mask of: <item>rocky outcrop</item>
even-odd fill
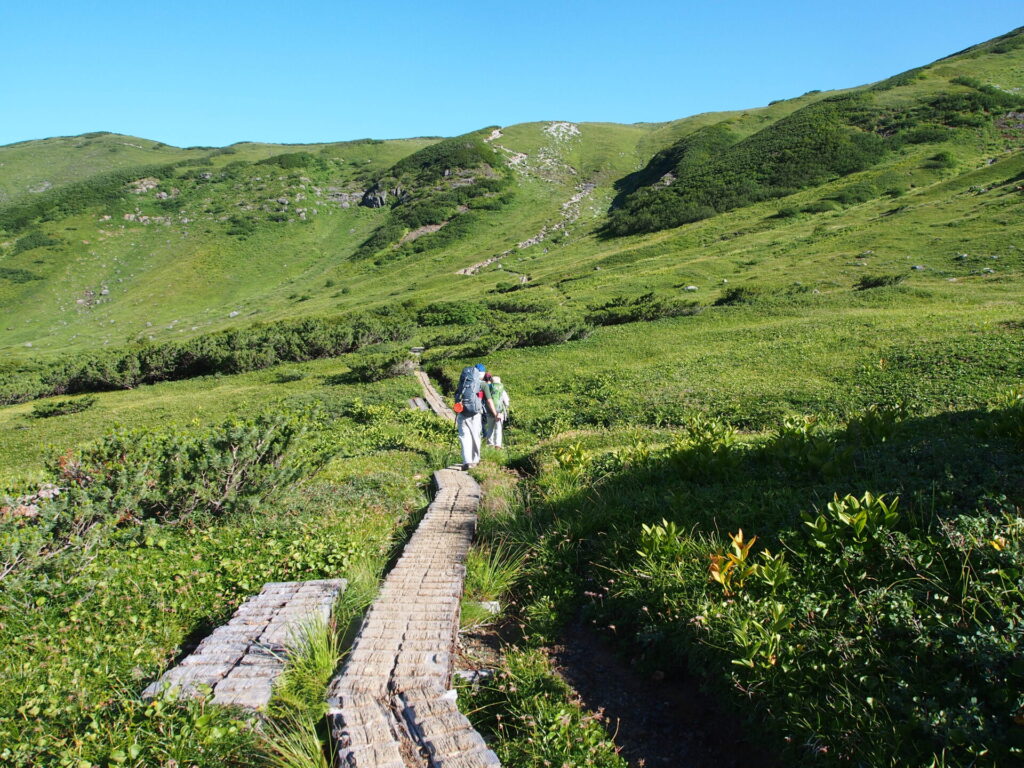
[[[375,185],[364,193],[360,204],[366,207],[373,208],[380,208],[390,204],[399,204],[406,201],[410,198],[410,194],[400,183],[395,186],[390,188],[381,187],[380,185]],[[391,201],[389,204],[389,197]]]

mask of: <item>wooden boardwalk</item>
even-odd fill
[[[455,693],[450,688],[452,657],[457,635],[466,555],[473,539],[480,489],[476,482],[462,470],[444,469],[434,473],[438,493],[368,612],[341,674],[333,680],[328,691],[329,717],[338,749],[339,765],[355,768],[410,768],[424,765],[439,768],[483,768],[501,765],[455,704]]]
[[[284,668],[290,644],[299,638],[305,625],[318,621],[329,622],[339,594],[348,583],[343,579],[315,581],[268,583],[260,593],[244,602],[226,625],[219,627],[199,644],[196,650],[143,691],[142,698],[154,698],[168,692],[183,696],[203,697],[210,690],[215,704],[261,709],[269,702],[274,684]]]
[[[449,468],[434,473],[437,494],[364,619],[345,666],[328,688],[329,720],[337,749],[338,764],[347,768],[498,768],[501,763],[457,707],[455,691],[450,689],[452,658],[457,636],[466,557],[474,535],[481,489],[471,476],[459,469]],[[418,372],[427,403],[434,412],[454,421],[454,414],[446,407],[423,373]]]
[[[433,387],[427,374],[421,370],[417,370],[415,374],[420,382],[424,392],[424,399],[431,410],[436,414],[450,421],[455,421],[455,414]]]

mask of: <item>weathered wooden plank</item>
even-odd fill
[[[417,370],[416,375],[419,380],[424,391],[424,398],[430,409],[436,414],[451,421],[455,422],[455,414],[448,406],[433,387],[426,372]]]
[[[274,683],[285,667],[289,645],[297,639],[305,625],[320,620],[329,621],[338,596],[348,584],[344,579],[299,582],[268,583],[259,594],[246,600],[228,622],[202,641],[193,652],[142,692],[143,698],[152,698],[174,691],[177,695],[200,697],[212,692],[212,699],[216,704],[262,709],[271,697]]]
[[[403,767],[495,768],[501,764],[455,705],[454,692],[449,690],[453,651],[456,640],[466,557],[474,535],[480,491],[476,481],[460,470],[439,470],[434,476],[437,494],[382,587],[375,602],[366,614],[342,673],[331,682],[328,693],[331,726],[340,746],[337,756],[341,765],[369,768],[390,768],[397,754],[404,760]],[[369,718],[361,708],[371,711]]]

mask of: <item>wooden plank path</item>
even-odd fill
[[[432,411],[436,414],[453,422],[455,421],[455,414],[433,387],[426,372],[418,370],[414,373],[420,382],[424,392],[424,399]]]
[[[228,623],[218,628],[200,643],[196,650],[143,691],[142,698],[153,698],[173,692],[180,696],[204,697],[211,689],[215,704],[261,709],[269,702],[274,684],[285,667],[289,645],[299,638],[304,627],[313,622],[330,620],[338,596],[347,586],[346,579],[268,583],[259,594],[246,600],[238,609]]]
[[[452,659],[457,636],[466,557],[474,535],[481,490],[473,478],[456,467],[435,472],[436,496],[365,617],[342,672],[331,682],[328,693],[328,717],[337,748],[338,765],[348,768],[499,768],[501,763],[457,707],[455,691],[450,690]],[[424,388],[425,400],[434,412],[454,421],[454,415],[434,390],[424,372],[416,372]]]
[[[491,768],[501,764],[458,708],[450,684],[452,657],[456,640],[466,555],[473,539],[480,488],[466,472],[449,468],[434,473],[437,494],[395,566],[386,578],[377,600],[367,613],[341,674],[333,680],[328,690],[329,718],[338,749],[339,765],[355,768],[410,768],[421,765],[436,768]]]

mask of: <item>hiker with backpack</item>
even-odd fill
[[[503,434],[504,424],[508,416],[510,401],[500,377],[485,373],[483,387],[485,407],[483,435],[490,447],[503,448]]]
[[[484,403],[483,378],[486,368],[482,363],[463,368],[456,388],[454,410],[456,414],[456,425],[462,451],[463,465],[466,470],[480,462],[482,426],[482,419],[485,407]]]

